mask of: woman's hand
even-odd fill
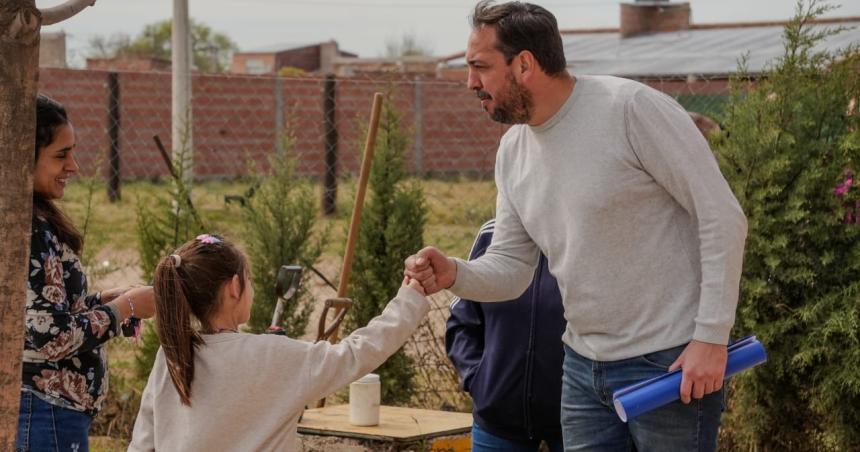
[[[121,321],[133,315],[136,317],[143,319],[152,317],[155,313],[155,307],[154,292],[152,286],[140,286],[126,291],[108,304],[116,308],[120,313]]]

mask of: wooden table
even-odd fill
[[[454,439],[452,444],[450,439],[445,441],[444,449],[468,450],[469,442],[467,434],[472,430],[472,414],[399,407],[380,406],[380,421],[378,425],[367,427],[355,426],[349,423],[349,405],[336,405],[306,410],[298,427],[298,434],[332,436],[363,440],[378,441],[394,445],[405,445],[410,443],[425,442],[444,437],[461,436],[462,441]],[[468,448],[462,449],[458,446],[463,442]],[[434,447],[431,442],[431,450],[444,447]]]

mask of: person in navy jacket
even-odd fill
[[[536,451],[544,440],[552,452],[563,450],[560,423],[561,382],[564,353],[561,338],[566,324],[561,297],[556,280],[548,271],[546,258],[542,255],[532,283],[519,298],[504,303],[480,303],[456,297],[451,305],[446,334],[446,350],[460,377],[462,389],[470,394],[473,400],[473,452],[491,450]],[[492,239],[495,220],[490,220],[481,227],[470,254],[470,260],[482,256]]]

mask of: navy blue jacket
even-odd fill
[[[564,352],[561,338],[566,325],[561,297],[556,280],[548,271],[546,258],[541,256],[532,284],[519,298],[507,302],[493,303],[481,303],[455,298],[451,306],[451,314],[447,322],[446,352],[460,375],[462,388],[470,394],[473,400],[473,417],[480,427],[494,435],[513,440],[544,439],[560,438],[560,408],[562,367]],[[494,220],[490,220],[480,229],[469,258],[475,259],[483,255],[492,239]]]

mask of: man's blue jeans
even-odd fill
[[[715,451],[717,447],[717,437],[723,405],[723,390],[710,394],[699,400],[693,399],[688,406],[678,401],[637,417],[626,423],[622,422],[615,412],[612,401],[613,391],[645,379],[664,374],[686,346],[678,347],[624,360],[608,362],[593,361],[581,356],[565,345],[562,388],[561,417],[565,451],[624,452],[635,450],[639,452],[672,452]]]
[[[482,429],[477,423],[473,423],[472,436],[472,452],[537,452],[540,448],[541,440],[523,441],[510,440],[496,436]],[[563,451],[562,442],[560,438],[546,440],[550,452],[559,452]]]
[[[23,391],[21,397],[18,428],[16,442],[16,452],[52,452],[59,451],[84,452],[89,450],[88,443],[88,435],[92,417],[84,413],[56,406],[46,402],[29,392]]]

